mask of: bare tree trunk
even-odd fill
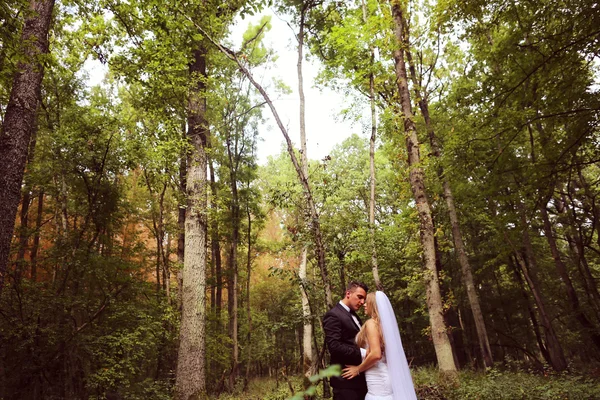
[[[318,264],[321,274],[326,302],[329,308],[333,307],[333,303],[331,291],[331,285],[329,279],[325,256],[325,250],[320,223],[319,215],[313,197],[308,178],[304,173],[294,151],[293,145],[287,131],[276,110],[274,105],[264,88],[255,80],[253,76],[240,59],[236,56],[234,52],[226,48],[217,42],[199,26],[195,25],[222,53],[232,60],[236,62],[241,71],[261,94],[271,110],[277,124],[285,139],[288,153],[298,177],[302,185],[310,214],[310,224],[314,237]]]
[[[25,262],[25,255],[27,250],[29,238],[29,225],[28,216],[31,203],[31,191],[29,185],[25,185],[21,206],[20,215],[20,225],[18,229],[19,234],[18,243],[18,249],[15,264],[15,281],[20,281]]]
[[[591,299],[599,319],[600,319],[600,293],[598,290],[598,285],[595,278],[592,274],[585,254],[585,249],[584,236],[580,225],[577,220],[577,214],[575,210],[576,201],[573,197],[572,191],[573,191],[572,185],[570,182],[567,192],[571,206],[565,205],[570,212],[569,216],[572,235],[571,236],[572,242],[576,251],[576,257],[586,290]]]
[[[340,250],[336,252],[336,253],[339,263],[340,286],[342,289],[346,287],[345,265],[345,255],[344,251]]]
[[[30,252],[31,270],[31,279],[34,283],[37,279],[37,256],[39,247],[43,213],[44,192],[42,190],[38,195],[36,225],[32,247]]]
[[[566,215],[568,228],[565,235],[568,243],[571,255],[575,262],[578,268],[580,277],[580,281],[584,289],[588,299],[588,301],[594,311],[597,320],[600,321],[600,303],[595,294],[597,290],[592,281],[591,285],[589,281],[589,270],[583,249],[583,245],[580,239],[578,230],[576,228],[576,215],[574,211],[571,212],[570,208],[564,195],[563,198],[559,200],[557,198],[557,208],[559,213]],[[588,269],[588,273],[586,273],[585,269]]]
[[[509,257],[509,263],[513,269],[513,271],[521,289],[521,293],[527,308],[529,315],[531,323],[532,328],[541,354],[544,359],[550,364],[550,356],[547,347],[544,342],[539,328],[539,324],[536,316],[532,306],[521,275],[520,270],[520,265],[518,268],[519,261],[518,263],[516,252],[512,249],[515,255],[514,259],[517,261],[513,261],[513,257]]]
[[[206,278],[207,188],[206,176],[207,172],[207,164],[206,149],[209,138],[208,125],[206,119],[206,49],[199,43],[193,53],[194,58],[190,68],[191,78],[194,84],[188,99],[188,136],[192,149],[187,160],[187,178],[186,182],[187,202],[185,224],[185,238],[181,326],[175,389],[177,400],[203,399],[206,395],[205,368],[205,300]]]
[[[251,345],[251,339],[253,327],[252,326],[252,319],[250,299],[250,290],[252,266],[252,219],[249,204],[249,200],[247,200],[246,204],[247,224],[248,222],[247,235],[247,241],[248,245],[247,254],[247,265],[246,294],[246,308],[248,328],[247,339],[246,337],[247,355],[246,368],[244,386],[244,391],[246,391],[248,387],[253,350],[254,350]],[[248,182],[248,188],[250,188],[250,182]]]
[[[160,247],[160,254],[161,262],[162,288],[165,292],[166,296],[167,287],[168,255],[168,251],[165,247],[167,240],[167,234],[165,229],[164,218],[164,201],[167,188],[167,183],[165,182],[161,191],[159,199],[158,231],[161,244]]]
[[[21,188],[30,140],[32,133],[35,128],[36,113],[40,97],[40,89],[44,72],[43,55],[49,52],[48,34],[51,23],[54,0],[31,0],[29,4],[30,15],[26,18],[21,36],[22,52],[24,56],[17,66],[12,85],[11,93],[0,132],[0,198],[0,293],[2,292],[9,258],[11,244],[17,211],[21,196]]]
[[[596,243],[600,248],[600,209],[599,205],[595,201],[595,195],[591,192],[590,186],[582,172],[581,165],[577,169],[580,184],[583,188],[588,201],[591,201],[591,204],[588,204],[589,211],[592,215],[592,219],[593,223],[592,227],[592,231],[595,229],[597,232],[596,239]]]
[[[165,284],[165,294],[167,299],[167,303],[171,305],[171,274],[170,265],[171,243],[171,235],[168,233],[165,234],[166,242],[166,250],[163,263],[164,271],[164,278],[163,280]]]
[[[217,323],[217,327],[220,328],[221,324],[222,291],[222,264],[220,244],[220,240],[218,218],[215,216],[211,222],[211,258],[214,265],[215,273],[215,283],[214,306],[215,316]],[[215,214],[217,209],[218,188],[215,180],[214,169],[211,161],[209,164],[210,173],[211,199],[210,207]]]
[[[369,225],[371,248],[371,262],[372,272],[376,288],[383,292],[383,286],[379,278],[375,234],[375,199],[376,187],[375,164],[375,146],[377,127],[377,118],[375,100],[375,92],[374,75],[372,71],[369,74],[369,93],[371,116],[371,125],[370,148],[369,156],[370,162],[370,190],[369,213]],[[363,23],[366,24],[368,17],[365,0],[362,0]],[[375,57],[373,46],[370,44],[371,65],[373,65]]]
[[[412,110],[406,67],[402,49],[408,45],[404,41],[404,21],[402,9],[398,0],[389,0],[395,24],[395,34],[397,41],[397,48],[394,52],[395,69],[406,141],[408,155],[409,173],[409,179],[420,221],[420,236],[423,249],[423,256],[426,272],[426,278],[427,304],[430,321],[433,342],[440,370],[452,374],[457,371],[451,346],[443,316],[443,307],[438,275],[436,269],[436,259],[434,237],[434,230],[430,206],[426,194],[423,170],[420,166],[420,153],[416,127]]]
[[[578,296],[568,273],[567,268],[562,259],[555,238],[546,207],[547,202],[541,202],[539,207],[541,212],[544,228],[544,233],[548,242],[555,265],[557,271],[565,287],[569,301],[575,315],[575,317],[584,329],[587,335],[589,334],[595,346],[600,350],[600,335],[597,329],[587,317],[581,308]]]
[[[240,217],[240,212],[237,182],[237,167],[238,163],[237,138],[236,134],[235,145],[235,149],[231,150],[231,137],[228,137],[227,144],[227,151],[229,160],[230,176],[230,186],[232,198],[231,203],[231,213],[232,235],[228,260],[230,277],[228,291],[229,300],[228,304],[229,308],[230,327],[229,332],[232,343],[232,362],[231,371],[229,377],[229,386],[232,391],[238,375],[239,363],[238,313],[238,283],[239,275],[238,268],[237,249],[239,241]]]
[[[158,297],[161,289],[161,279],[163,290],[166,290],[166,279],[167,259],[164,248],[164,240],[165,236],[164,223],[164,199],[167,187],[167,183],[164,181],[162,189],[158,195],[158,203],[159,207],[157,216],[154,210],[151,210],[152,220],[153,225],[152,230],[155,237],[156,245],[156,291]],[[147,171],[144,170],[144,178],[149,192],[154,200],[154,190],[151,184]]]
[[[28,245],[30,233],[28,222],[28,215],[31,204],[32,186],[26,182],[23,189],[23,197],[21,203],[19,235],[18,248],[16,260],[16,269],[17,275],[20,278],[24,264],[24,260]],[[35,150],[37,138],[37,123],[35,123],[32,130],[28,153],[27,164],[28,166],[32,165],[35,155]]]
[[[177,299],[177,306],[180,311],[182,307],[183,283],[183,270],[185,250],[185,228],[186,208],[185,204],[179,204],[178,213],[178,228],[177,251],[177,260],[179,267],[177,273],[177,284],[178,288]],[[185,153],[181,155],[179,170],[179,189],[183,197],[187,194],[186,186],[187,168],[187,156]],[[184,122],[182,131],[184,139],[187,138],[186,128]]]
[[[304,376],[307,378],[315,374],[317,370],[317,363],[316,352],[313,346],[313,317],[311,312],[307,290],[307,258],[308,248],[306,244],[302,249],[301,260],[299,267],[299,288],[301,293],[303,318],[303,333],[302,346],[303,350],[302,363]],[[305,17],[307,6],[303,4],[300,16],[299,32],[297,36],[298,42],[298,54],[297,67],[298,85],[300,104],[300,112],[299,117],[300,125],[301,165],[304,176],[308,181],[308,161],[306,139],[305,108],[305,96],[303,86],[303,52],[305,29]],[[309,381],[305,379],[305,387]]]
[[[444,168],[440,165],[437,170],[437,174],[443,186],[443,191],[447,206],[453,234],[454,247],[457,254],[459,263],[461,267],[463,283],[466,289],[470,307],[473,315],[477,334],[479,347],[483,362],[485,367],[491,367],[493,364],[493,358],[484,319],[474,281],[471,267],[465,249],[453,195],[448,179],[444,174]],[[414,89],[418,104],[424,119],[431,147],[432,153],[437,158],[441,158],[441,150],[437,140],[429,112],[428,106],[427,95],[421,90],[411,52],[408,48],[405,51],[408,62]],[[407,28],[405,34],[405,43],[409,43]]]
[[[528,225],[524,213],[523,204],[519,204],[523,236],[523,243],[527,260],[526,262],[513,244],[505,231],[505,236],[507,240],[511,245],[514,251],[518,264],[533,295],[544,330],[544,335],[546,339],[546,347],[551,365],[557,371],[561,371],[567,368],[567,363],[561,346],[546,309],[546,304],[537,276],[536,262],[528,230]]]

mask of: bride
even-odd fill
[[[365,400],[413,400],[417,399],[405,354],[404,353],[396,320],[390,301],[382,291],[367,294],[365,305],[365,313],[371,317],[362,327],[356,337],[356,341],[359,347],[367,349],[366,355],[361,364],[357,366],[347,366],[343,371],[342,377],[350,380],[364,371],[368,389]]]

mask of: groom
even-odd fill
[[[340,364],[344,368],[348,365],[359,365],[362,361],[361,349],[355,344],[355,336],[360,331],[361,322],[355,312],[361,308],[365,301],[368,288],[363,282],[351,281],[345,291],[344,298],[330,310],[326,313],[323,319],[323,326],[325,333],[325,340],[331,356],[330,364]],[[331,377],[331,383],[334,400],[363,400],[367,392],[367,388],[364,375],[359,375],[352,379],[345,379],[341,377]]]

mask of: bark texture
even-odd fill
[[[236,138],[227,137],[227,150],[229,163],[230,175],[231,204],[230,209],[232,233],[228,259],[228,272],[229,276],[228,285],[229,334],[232,341],[231,348],[232,363],[229,378],[229,384],[230,390],[234,390],[235,381],[238,375],[239,362],[238,311],[238,283],[239,277],[237,252],[240,239],[240,211],[237,180],[237,170],[239,162],[238,140],[236,134]]]
[[[309,377],[317,373],[317,365],[316,350],[313,344],[313,320],[307,290],[307,265],[308,249],[305,245],[302,250],[301,259],[298,273],[299,277],[302,302],[303,322],[303,371],[305,376]],[[299,31],[297,36],[298,42],[298,54],[297,67],[298,85],[300,104],[300,112],[299,116],[300,126],[301,164],[304,176],[308,179],[308,164],[306,131],[305,116],[305,98],[303,84],[303,51],[305,31],[305,20],[306,6],[301,11]]]
[[[211,288],[211,308],[215,313],[217,328],[220,329],[221,317],[222,293],[222,266],[218,218],[214,217],[211,221],[211,261],[214,274],[214,288]],[[217,183],[215,180],[214,168],[211,161],[209,162],[210,176],[211,197],[210,206],[212,211],[216,216],[217,206],[216,200],[218,197],[218,190]]]
[[[473,316],[475,324],[481,356],[485,367],[491,367],[493,364],[493,358],[483,315],[472,272],[472,269],[467,256],[461,231],[453,195],[449,181],[445,175],[443,167],[440,165],[437,171],[438,177],[442,183],[444,196],[448,209],[448,213],[451,224],[454,246],[461,269],[463,283],[467,293],[469,303]],[[411,51],[405,50],[406,56],[409,63],[409,67],[416,97],[418,100],[418,104],[424,119],[431,147],[432,154],[437,158],[441,158],[441,150],[437,140],[429,112],[427,97],[421,88],[417,78],[416,69],[413,61]],[[408,32],[405,32],[406,37],[405,42],[408,43]]]
[[[575,315],[575,317],[584,329],[590,336],[595,346],[600,349],[600,335],[597,329],[587,317],[581,308],[580,301],[572,281],[568,273],[568,269],[562,259],[554,234],[545,204],[541,203],[540,208],[544,226],[544,233],[548,242],[555,265],[557,271],[565,288],[570,305]]]
[[[541,286],[537,274],[537,268],[536,261],[528,230],[529,225],[525,215],[525,210],[522,202],[519,206],[522,230],[522,235],[525,257],[518,251],[516,247],[511,241],[509,236],[505,232],[505,237],[513,249],[517,263],[521,270],[529,288],[533,296],[544,332],[545,341],[544,346],[540,345],[540,347],[549,364],[557,371],[564,371],[567,367],[567,363],[560,343],[551,322],[552,320],[547,310],[547,302],[541,290]]]
[[[181,267],[184,265],[185,245],[185,226],[186,208],[185,204],[179,204],[178,215],[178,226],[177,249],[177,261],[180,267],[177,273],[177,285],[178,289],[177,294],[177,306],[180,311],[182,307],[183,279],[183,272]],[[180,157],[179,174],[179,189],[184,197],[186,193],[187,159],[186,161],[187,156],[184,152]],[[185,123],[182,130],[184,139],[187,138],[187,133]]]
[[[442,372],[454,373],[456,369],[453,353],[443,316],[443,306],[436,265],[436,260],[433,222],[429,202],[426,194],[423,170],[420,165],[420,154],[416,128],[412,108],[403,48],[407,45],[404,41],[404,22],[403,11],[398,0],[390,0],[391,8],[395,26],[395,31],[398,47],[394,52],[395,70],[405,133],[409,168],[409,179],[420,221],[420,237],[423,249],[423,256],[426,272],[426,284],[427,304],[431,328],[431,333],[439,368]]]
[[[0,134],[0,203],[0,294],[4,284],[17,211],[21,195],[21,188],[31,135],[35,128],[37,107],[39,102],[41,84],[44,72],[43,56],[49,52],[48,35],[52,19],[54,0],[31,0],[29,4],[30,15],[26,18],[20,41],[22,45],[23,61],[19,62],[13,81],[11,92]]]
[[[286,129],[273,103],[268,94],[264,89],[254,78],[254,77],[241,60],[236,56],[234,52],[226,48],[217,42],[200,27],[196,25],[207,38],[224,54],[236,63],[242,72],[259,92],[267,103],[286,142],[287,150],[295,170],[303,188],[310,216],[310,227],[313,233],[315,244],[315,248],[317,255],[317,261],[321,274],[326,302],[328,308],[332,308],[333,304],[330,281],[325,256],[325,250],[318,212],[312,194],[308,178],[302,170],[301,165],[296,156],[292,142]]]
[[[383,286],[380,280],[378,268],[375,234],[375,199],[376,187],[375,164],[375,146],[377,127],[377,118],[375,100],[375,84],[372,70],[369,74],[369,93],[371,117],[371,129],[369,157],[370,163],[370,188],[369,211],[369,225],[371,248],[371,263],[373,278],[377,289],[383,292]],[[365,0],[361,1],[363,17],[363,21],[366,25],[368,15]],[[370,61],[372,66],[374,62],[375,56],[373,45],[370,45]]]
[[[181,326],[175,390],[177,400],[194,400],[206,398],[205,365],[205,333],[206,273],[207,197],[207,161],[206,150],[208,139],[208,133],[206,117],[205,81],[206,73],[206,49],[200,45],[194,52],[194,60],[190,67],[191,77],[195,83],[188,101],[188,136],[192,149],[187,159],[187,174],[186,187],[187,201],[185,221],[185,234]]]

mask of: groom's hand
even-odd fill
[[[354,378],[360,374],[359,367],[357,366],[348,366],[344,369],[343,370],[342,377],[346,379],[352,379]]]

